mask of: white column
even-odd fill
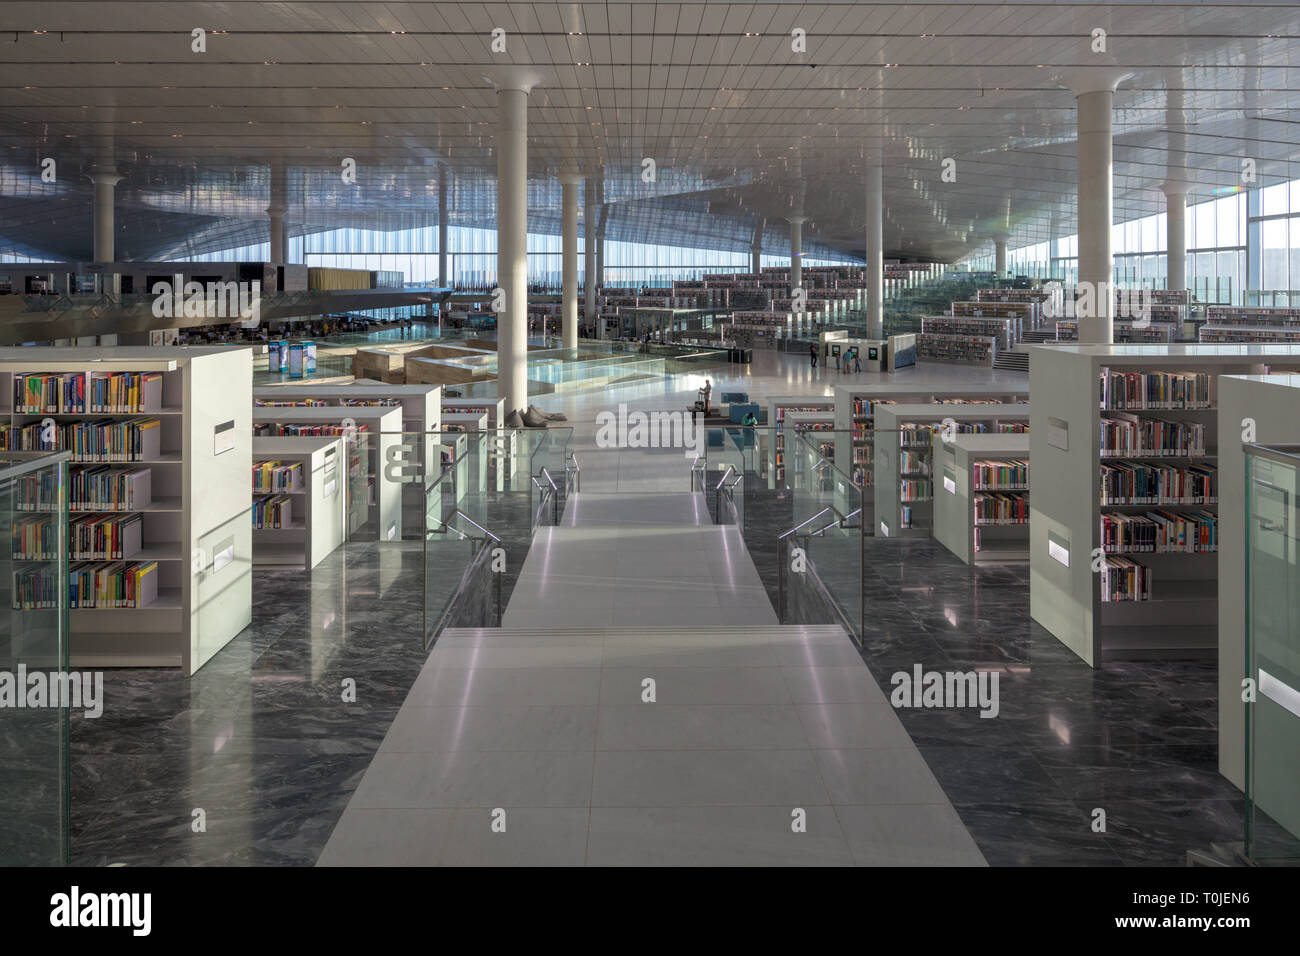
[[[497,90],[498,112],[497,135],[498,183],[498,285],[505,295],[504,312],[498,314],[498,394],[506,400],[506,410],[523,410],[528,406],[527,383],[527,117],[528,89],[501,85]]]
[[[1007,236],[997,236],[994,238],[995,256],[995,271],[999,277],[1007,273]]]
[[[867,165],[865,180],[866,235],[865,239],[866,279],[866,320],[869,338],[883,338],[883,169],[877,162]]]
[[[1167,289],[1177,291],[1186,290],[1186,255],[1187,251],[1186,238],[1186,185],[1179,183],[1167,183],[1162,187],[1166,200],[1167,224]]]
[[[802,223],[806,220],[802,215],[788,218],[790,226],[790,284],[793,295],[794,290],[802,287]]]
[[[603,338],[601,324],[597,315],[596,292],[596,219],[595,182],[594,177],[589,175],[584,184],[584,292],[584,323],[590,327],[597,338]]]
[[[761,242],[751,245],[751,272],[754,274],[761,274],[761,265],[762,247]]]
[[[284,225],[284,219],[287,209],[287,189],[285,169],[281,162],[273,161],[270,170],[270,188],[269,204],[266,211],[269,218],[269,262],[282,264],[287,261]]]
[[[447,220],[448,210],[448,178],[445,165],[439,168],[439,177],[438,192],[439,196],[438,217],[438,287],[445,288],[449,286],[451,277],[448,271],[448,224]]]
[[[1111,287],[1113,279],[1113,261],[1111,237],[1113,206],[1112,112],[1114,83],[1098,88],[1077,92],[1078,240],[1078,280],[1092,287],[1094,305],[1089,314],[1078,316],[1078,342],[1085,343],[1109,344],[1113,342],[1113,316]]]
[[[114,170],[108,169],[96,169],[88,174],[94,185],[93,238],[93,252],[95,263],[110,263],[115,261],[115,226],[114,211],[115,185],[124,177]]]
[[[575,172],[565,170],[560,176],[562,190],[562,348],[572,350],[577,348],[578,319],[577,313],[577,193],[579,178]]]

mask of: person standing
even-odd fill
[[[811,368],[817,368],[818,362],[818,348],[816,344],[811,344],[810,348]]]
[[[860,351],[856,346],[853,351],[854,361],[854,371],[859,374],[862,372],[862,368],[860,358]]]
[[[704,412],[706,419],[711,415],[711,397],[712,387],[711,380],[706,379],[705,385],[700,389],[700,393],[704,406]]]
[[[836,369],[838,372],[841,368],[841,359],[840,350],[838,346],[833,346],[834,355],[836,364]]]

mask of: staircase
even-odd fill
[[[1027,374],[1029,370],[1029,356],[1027,352],[1013,350],[1011,351],[1001,351],[996,354],[994,361],[993,368],[998,370],[1023,372]]]

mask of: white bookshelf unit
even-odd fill
[[[834,398],[829,396],[822,398],[803,396],[776,396],[766,398],[768,413],[767,420],[772,440],[766,451],[767,461],[767,479],[770,490],[781,487],[785,479],[785,453],[795,447],[791,440],[788,449],[784,426],[787,415],[793,412],[828,412],[832,414],[831,420],[834,424]],[[848,471],[841,464],[841,470]]]
[[[255,567],[295,567],[309,570],[344,543],[346,524],[346,451],[343,438],[282,437],[259,437],[253,439],[253,559]],[[258,506],[260,500],[283,497],[289,504],[287,519],[277,527]],[[286,470],[278,476],[267,476],[259,465],[275,462]],[[259,511],[264,513],[259,523]]]
[[[1242,790],[1245,785],[1245,717],[1241,700],[1241,682],[1245,676],[1247,589],[1246,508],[1247,495],[1243,433],[1247,424],[1253,423],[1256,443],[1265,445],[1300,444],[1300,374],[1277,374],[1269,375],[1226,375],[1219,377],[1219,495],[1222,502],[1237,502],[1237,506],[1220,509],[1218,579],[1219,771]]]
[[[944,386],[920,383],[900,382],[865,386],[834,386],[834,399],[837,448],[835,460],[840,468],[865,490],[872,482],[873,415],[876,407],[892,404],[955,403],[978,401],[1009,403],[1029,400],[1028,384],[973,383]],[[864,506],[871,502],[871,493],[865,493]]]
[[[131,563],[142,607],[78,607],[69,611],[71,666],[78,668],[125,667],[178,667],[189,677],[251,622],[252,564],[250,509],[251,428],[247,396],[252,388],[252,353],[249,349],[192,347],[34,347],[0,349],[0,416],[5,422],[5,443],[12,448],[68,447],[74,454],[69,473],[71,487],[98,485],[98,497],[82,497],[69,522],[123,520],[120,559],[73,559],[69,574],[89,566],[104,569],[117,560]],[[95,399],[97,383],[122,382],[125,375],[141,376],[136,398],[119,394],[108,407]],[[135,450],[96,454],[84,440],[111,433],[130,438]],[[15,385],[33,382],[32,375],[64,382],[62,403],[53,384],[45,402],[25,390],[17,402]],[[157,423],[131,429],[127,422]],[[72,435],[79,432],[83,440],[73,447]],[[55,441],[42,443],[53,429]]]
[[[882,405],[875,414],[875,481],[873,487],[874,534],[889,537],[929,536],[933,527],[933,505],[936,481],[936,448],[942,444],[942,431],[947,420],[951,420],[955,437],[965,434],[1015,434],[1028,426],[1029,408],[1027,404],[927,404]]]
[[[418,462],[428,472],[427,481],[437,478],[439,466],[437,434],[442,428],[442,386],[424,384],[402,385],[384,384],[362,379],[352,383],[336,385],[314,385],[310,384],[262,386],[254,389],[254,402],[315,402],[330,406],[362,407],[387,406],[401,407],[402,443],[408,446],[403,471],[408,478],[416,473]],[[404,482],[403,499],[403,520],[407,533],[422,526],[425,506],[423,485],[418,481]]]
[[[1155,542],[1160,551],[1103,550],[1102,517],[1112,533],[1118,523],[1158,512],[1160,527],[1168,528],[1166,515],[1193,520],[1210,529],[1216,524],[1221,488],[1204,495],[1206,472],[1218,477],[1219,430],[1217,421],[1220,376],[1300,369],[1300,347],[1257,345],[1078,345],[1033,347],[1029,381],[1034,398],[1031,417],[1031,454],[1034,471],[1030,532],[1031,570],[1031,616],[1094,668],[1115,657],[1210,655],[1218,645],[1218,533],[1211,539],[1194,524],[1185,533],[1198,538],[1193,551]],[[1205,375],[1207,397],[1171,407],[1102,408],[1101,370],[1116,374]],[[1144,436],[1141,443],[1103,454],[1102,437],[1135,433]],[[1124,493],[1129,486],[1146,490],[1134,497]],[[1156,429],[1167,433],[1157,445]]]
[[[256,437],[342,437],[345,418],[357,425],[356,442],[347,442],[348,537],[373,534],[381,541],[399,541],[403,532],[403,488],[407,482],[401,480],[400,465],[395,464],[401,444],[401,409],[392,406],[251,407]],[[302,429],[303,435],[292,434],[295,428]]]
[[[960,434],[953,441],[941,443],[935,455],[934,538],[968,564],[1025,561],[1029,559],[1029,436],[1025,434]]]

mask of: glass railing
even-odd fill
[[[78,682],[75,695],[69,675],[68,614],[68,452],[40,453],[3,452],[0,459],[0,536],[5,542],[0,584],[6,591],[0,637],[0,671],[27,697],[19,708],[10,703],[0,708],[0,865],[63,865],[69,861],[69,705],[92,709],[92,702],[81,693],[85,681]],[[38,703],[28,693],[32,676],[45,674],[47,688],[66,688],[68,695],[46,696]]]
[[[1246,704],[1246,855],[1257,864],[1300,865],[1300,497],[1300,445],[1273,447],[1248,445],[1246,460],[1247,587],[1246,674],[1254,682],[1255,700]]]
[[[846,474],[820,455],[816,446],[807,442],[805,433],[793,433],[793,454],[806,459],[809,464],[790,488],[794,523],[776,536],[775,546],[778,569],[778,616],[783,624],[840,623],[857,642],[862,643],[865,631],[863,592],[864,547],[863,492]]]

